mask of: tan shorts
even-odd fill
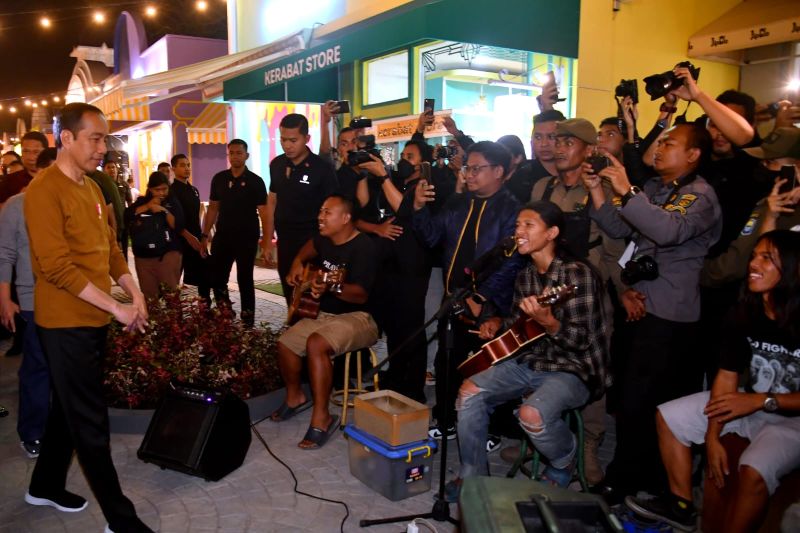
[[[338,355],[349,351],[371,346],[378,340],[378,328],[371,315],[362,311],[335,315],[322,312],[317,319],[302,319],[281,335],[278,341],[294,353],[302,357],[306,355],[306,344],[309,337],[315,333],[323,337],[333,348],[334,354]]]

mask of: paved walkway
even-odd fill
[[[166,533],[199,532],[336,532],[345,514],[343,506],[316,500],[294,493],[291,475],[254,437],[243,466],[218,482],[210,482],[139,461],[136,454],[143,435],[111,434],[112,454],[124,491],[133,501],[142,519],[153,529]],[[350,474],[346,438],[339,432],[319,451],[303,451],[296,447],[308,427],[310,415],[308,411],[284,423],[262,422],[256,426],[274,454],[291,467],[299,483],[299,490],[326,498],[345,501],[349,507],[350,516],[344,526],[344,531],[405,532],[405,524],[384,525],[362,530],[358,525],[360,519],[430,512],[437,483],[440,454],[436,454],[431,474],[433,491],[394,503],[371,490]],[[75,461],[69,473],[67,488],[88,498],[91,504],[84,512],[70,514],[25,504],[22,499],[34,465],[21,451],[15,427],[18,389],[16,374],[20,359],[0,356],[0,403],[11,411],[11,415],[0,420],[0,532],[85,533],[104,531],[105,521]],[[257,321],[280,327],[285,317],[285,305],[281,297],[257,290]],[[454,477],[458,462],[456,445],[451,441],[448,463],[448,479]],[[256,267],[256,282],[277,280],[276,271]],[[491,455],[493,472],[503,474],[508,467],[496,453]],[[450,524],[434,523],[439,532],[455,531]],[[238,310],[236,284],[231,284],[234,308]],[[5,353],[10,343],[0,341],[0,354]],[[607,438],[604,455],[609,455],[611,439]],[[457,514],[457,506],[451,505],[451,512]],[[433,389],[429,387],[428,396],[433,398]]]

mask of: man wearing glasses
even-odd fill
[[[440,421],[447,412],[448,428],[441,428],[448,438],[455,438],[455,399],[462,380],[456,368],[471,351],[479,348],[483,341],[470,331],[481,318],[496,315],[505,316],[509,312],[514,281],[522,261],[516,253],[511,260],[506,261],[484,281],[477,285],[472,277],[465,272],[477,259],[514,233],[516,217],[521,206],[514,196],[502,186],[510,165],[511,155],[504,147],[494,142],[483,141],[472,145],[468,150],[464,176],[465,193],[452,197],[441,211],[434,216],[428,206],[437,196],[433,186],[423,179],[417,184],[414,197],[413,227],[421,241],[428,247],[443,246],[445,293],[451,294],[461,287],[470,287],[476,294],[465,301],[467,320],[472,319],[473,325],[461,320],[453,320],[453,345],[448,368],[449,381],[445,397],[444,378],[447,361],[443,340],[447,320],[442,320],[439,325],[440,347],[435,360],[435,371],[437,376],[435,417]]]

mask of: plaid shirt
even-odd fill
[[[546,335],[528,345],[520,351],[519,363],[526,363],[534,370],[546,372],[562,371],[574,374],[586,384],[593,398],[599,397],[611,383],[611,375],[608,371],[609,361],[610,325],[602,309],[603,305],[600,295],[602,288],[589,268],[580,262],[567,262],[557,257],[551,263],[542,283],[542,278],[538,275],[535,265],[531,264],[519,272],[515,284],[511,317],[504,319],[504,328],[509,327],[523,314],[519,306],[522,299],[531,295],[539,295],[562,284],[578,286],[575,294],[553,307],[552,312],[561,325],[556,335]]]

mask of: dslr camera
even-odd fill
[[[621,272],[621,281],[627,285],[632,285],[640,281],[652,281],[658,278],[659,275],[658,266],[654,258],[648,255],[642,255],[629,260]]]
[[[622,79],[615,89],[615,97],[619,98],[623,98],[629,96],[631,97],[634,104],[638,104],[638,83],[636,79],[626,80]]]
[[[374,155],[380,159],[381,157],[380,151],[376,148],[375,137],[374,135],[362,135],[357,138],[357,143],[360,148],[358,150],[348,152],[347,157],[347,164],[350,166],[354,166],[373,161],[370,156]]]
[[[435,159],[450,159],[456,156],[458,151],[455,147],[451,146],[442,146],[437,149],[435,155]]]
[[[656,100],[663,97],[668,93],[682,86],[683,80],[679,78],[671,70],[660,74],[655,74],[644,78],[645,87],[645,91],[651,96],[651,100]],[[683,67],[689,70],[694,80],[697,81],[700,73],[700,68],[696,67],[689,61],[677,63],[676,67]]]

